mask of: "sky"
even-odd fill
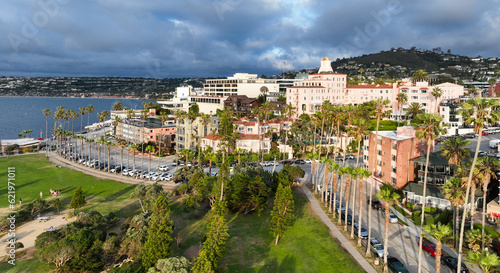
[[[319,67],[321,58],[326,56],[333,60],[338,58],[359,56],[399,47],[429,49],[440,47],[453,53],[468,56],[499,57],[500,33],[500,0],[321,0],[142,0],[38,0],[0,0],[0,76],[112,76],[166,78],[187,77],[225,77],[237,73],[276,75],[283,71],[307,69]]]

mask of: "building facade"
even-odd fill
[[[364,163],[367,168],[371,173],[375,172],[375,180],[381,183],[388,183],[400,189],[405,187],[409,181],[415,181],[415,165],[410,160],[425,155],[427,148],[425,141],[421,140],[416,137],[416,130],[412,127],[398,127],[396,131],[379,131],[377,138],[374,131],[365,139],[365,144],[363,157]],[[374,167],[373,163],[373,153],[376,152],[376,163]]]
[[[220,121],[219,117],[211,117],[207,120],[205,125],[201,117],[197,117],[194,121],[190,121],[189,119],[179,120],[176,121],[176,151],[179,152],[182,150],[187,149],[196,150],[200,143],[203,138],[204,137],[210,134],[212,134],[218,130]]]

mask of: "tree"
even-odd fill
[[[277,190],[273,210],[271,211],[272,221],[271,219],[270,230],[272,235],[276,237],[275,242],[277,246],[279,238],[283,236],[290,224],[293,217],[294,205],[294,200],[292,195],[291,188],[283,185],[279,184]]]
[[[468,113],[462,116],[466,118],[465,123],[468,125],[474,122],[474,132],[478,134],[478,139],[474,156],[467,181],[465,203],[468,204],[468,196],[470,192],[471,184],[480,146],[481,142],[482,132],[485,124],[494,124],[500,119],[500,114],[497,108],[499,104],[499,101],[495,99],[475,98],[461,104],[462,109],[461,113]],[[465,218],[467,215],[467,206],[465,206],[462,218],[459,240],[458,269],[460,271],[462,256],[462,251],[463,239],[465,228]]]
[[[435,139],[439,138],[442,134],[446,133],[446,129],[442,128],[441,122],[442,118],[439,114],[425,114],[420,114],[417,118],[418,125],[416,126],[417,131],[416,136],[420,139],[424,139],[427,145],[426,160],[424,175],[424,181],[422,199],[421,228],[420,233],[420,238],[419,245],[422,245],[423,241],[423,229],[425,214],[426,197],[428,168],[429,164],[429,159],[431,151],[431,147]],[[422,252],[422,248],[419,248],[419,254],[418,271],[421,272]]]
[[[178,256],[180,257],[172,257],[163,259],[159,259],[155,267],[150,268],[147,273],[188,273],[192,265],[190,261],[186,258],[182,256]]]
[[[159,196],[167,196],[162,186],[157,183],[147,185],[142,183],[136,186],[133,193],[131,194],[131,198],[135,198],[139,199],[140,206],[144,214],[149,210],[150,210],[153,203],[157,200]]]
[[[46,141],[45,139],[46,147],[46,157],[48,157],[48,145],[49,141],[48,134],[48,116],[53,112],[49,109],[45,109],[41,111],[46,118]]]
[[[408,120],[408,125],[410,121],[410,119],[416,119],[418,115],[424,112],[424,111],[421,104],[419,103],[414,102],[410,104],[405,115]]]
[[[387,110],[388,106],[390,102],[389,100],[382,100],[380,98],[373,102],[374,114],[376,118],[376,132],[374,138],[374,145],[372,159],[373,157],[373,163],[371,166],[369,165],[370,170],[374,178],[376,175],[377,170],[376,165],[376,159],[377,149],[376,149],[378,141],[378,132],[380,123],[380,119],[390,114],[390,110]],[[368,238],[371,238],[371,221],[372,210],[373,190],[373,186],[374,180],[370,184],[370,188],[368,210]],[[366,249],[365,256],[371,256],[371,251],[368,244]]]
[[[123,105],[120,101],[116,101],[113,105],[112,110],[115,111],[123,110],[124,109]]]
[[[215,272],[218,266],[218,263],[226,247],[228,237],[229,238],[227,221],[224,216],[226,210],[224,201],[216,201],[214,205],[217,209],[212,210],[212,214],[208,224],[205,235],[206,239],[203,243],[203,245],[199,255],[196,260],[195,264],[191,270],[196,273]]]
[[[402,111],[402,106],[408,101],[408,97],[406,93],[398,93],[396,99],[398,101],[399,117],[399,122],[401,121]]]
[[[79,112],[78,112],[81,118],[81,121],[80,132],[83,132],[83,117],[87,112],[87,108],[83,107],[79,107]]]
[[[442,156],[448,158],[449,165],[456,166],[460,166],[463,159],[469,157],[470,153],[470,149],[467,147],[470,143],[470,141],[464,140],[461,138],[452,138],[444,141],[439,148],[442,152]]]
[[[260,212],[266,207],[269,193],[269,189],[259,176],[253,177],[246,174],[236,174],[233,178],[228,187],[228,205],[237,211],[243,212],[245,214],[255,211]]]
[[[477,160],[475,173],[474,175],[478,181],[482,184],[483,188],[483,202],[482,225],[482,250],[485,250],[484,231],[485,223],[486,207],[486,203],[488,187],[489,183],[492,178],[495,179],[497,178],[496,173],[500,168],[500,163],[497,159],[488,157],[482,157]]]
[[[172,240],[173,221],[171,219],[171,213],[169,204],[167,200],[164,196],[159,196],[156,200],[155,204],[149,225],[145,243],[142,250],[142,264],[144,268],[149,268],[155,265],[158,261],[160,259],[169,257],[173,252],[170,247]]]
[[[90,119],[90,113],[91,114],[94,113],[95,109],[95,107],[91,105],[87,105],[89,106],[86,109],[86,113],[88,113],[89,114],[88,117],[88,122],[87,126],[91,124],[89,124]]]
[[[453,237],[455,241],[454,247],[456,247],[456,238],[457,222],[459,210],[459,207],[464,204],[465,193],[465,189],[462,185],[462,179],[459,177],[453,177],[447,181],[443,186],[443,193],[446,200],[450,201],[453,208]]]
[[[438,110],[438,101],[441,96],[442,96],[443,92],[439,87],[435,87],[431,93],[433,97],[434,95],[435,101],[435,105],[436,109],[435,113],[436,113],[440,112]]]
[[[61,203],[59,198],[55,198],[52,202],[52,206],[57,209],[58,214],[59,212],[59,210],[61,206]]]
[[[388,239],[389,223],[390,207],[393,202],[395,202],[402,197],[399,191],[395,189],[392,185],[385,183],[380,188],[380,192],[375,195],[377,199],[383,200],[386,203],[384,204],[385,210],[385,226],[384,245],[387,250],[388,247]],[[384,273],[388,272],[388,266],[387,261],[388,251],[384,251]]]
[[[436,273],[440,273],[441,265],[442,244],[442,240],[449,238],[452,233],[452,229],[447,225],[443,225],[439,222],[436,224],[431,223],[424,226],[423,228],[426,233],[431,234],[436,240],[436,258],[435,263]]]
[[[417,82],[428,81],[429,79],[425,70],[419,69],[420,70],[416,70],[413,74],[412,79],[413,82]]]
[[[473,263],[475,263],[482,269],[484,273],[489,273],[492,267],[496,267],[500,265],[500,258],[495,254],[491,253],[487,251],[478,252],[476,251],[468,251],[467,256],[469,260]]]
[[[74,209],[73,214],[75,214],[77,208],[79,208],[85,205],[86,203],[85,196],[84,198],[83,192],[81,186],[79,186],[75,191],[70,204],[70,208],[72,208]]]

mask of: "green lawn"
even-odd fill
[[[0,266],[0,272],[7,273],[14,273],[37,272],[51,272],[51,270],[55,270],[55,267],[45,263],[41,262],[38,259],[34,258],[36,259],[31,259],[19,262],[17,262],[13,265],[6,263],[1,263]]]
[[[294,194],[296,206],[294,223],[284,237],[280,240],[278,245],[274,246],[274,239],[269,232],[269,226],[270,218],[268,209],[260,214],[242,215],[231,214],[228,216],[230,237],[225,255],[221,263],[225,265],[229,272],[363,272],[353,258],[340,248],[330,235],[327,227],[316,218],[309,209],[309,203],[306,197],[295,189]],[[181,249],[175,248],[174,255],[181,255],[190,247],[199,243],[204,234],[205,222],[206,218],[203,213],[186,214],[181,212],[179,205],[174,204],[172,208],[175,225],[174,236],[180,231],[183,238],[183,243]]]
[[[40,191],[43,191],[43,199],[49,200],[53,199],[49,192],[50,189],[62,191],[59,197],[63,205],[62,209],[66,208],[70,203],[74,190],[79,186],[81,186],[87,201],[84,210],[93,209],[100,212],[104,215],[112,211],[121,217],[127,217],[137,210],[139,206],[135,200],[129,198],[135,186],[115,181],[99,179],[67,168],[58,168],[52,163],[47,160],[43,154],[38,155],[32,155],[16,156],[0,159],[0,181],[4,181],[0,186],[0,208],[5,208],[9,206],[7,195],[7,183],[8,167],[15,167],[15,184],[16,203],[18,204],[20,197],[24,203],[29,203],[40,196]]]

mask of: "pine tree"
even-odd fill
[[[156,201],[153,209],[153,213],[149,225],[145,243],[142,250],[142,261],[143,267],[147,269],[156,265],[156,264],[159,259],[163,259],[169,257],[173,252],[170,247],[172,240],[173,221],[171,219],[171,211],[167,199],[163,196],[159,196]]]
[[[59,198],[57,198],[52,201],[52,206],[57,209],[58,214],[59,212],[59,210],[62,204],[61,203]]]
[[[201,250],[199,256],[196,260],[195,264],[191,270],[196,273],[199,272],[214,272],[218,265],[218,263],[226,247],[227,241],[229,236],[228,231],[228,225],[224,215],[227,210],[225,201],[218,201],[213,205],[216,209],[212,211],[212,216],[208,224],[206,232],[206,239]]]
[[[271,213],[272,218],[270,228],[272,235],[276,237],[275,245],[277,245],[279,238],[283,236],[289,225],[293,217],[292,213],[294,209],[294,202],[291,190],[291,188],[280,184],[277,189],[276,196],[273,209]]]
[[[70,208],[73,208],[74,210],[73,214],[75,214],[76,209],[81,207],[85,205],[86,203],[85,198],[82,190],[80,185],[75,191],[70,204]]]

